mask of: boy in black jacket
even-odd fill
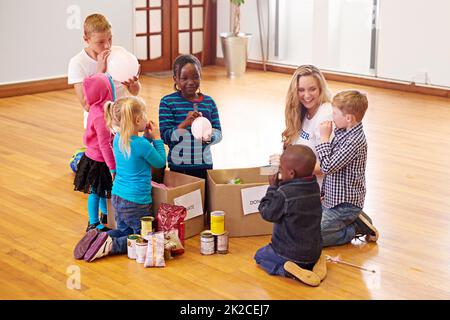
[[[314,153],[309,147],[302,145],[292,145],[287,147],[281,156],[280,161],[279,173],[269,177],[270,185],[265,196],[258,207],[263,219],[274,223],[271,243],[259,249],[256,253],[254,258],[259,265],[270,274],[296,278],[302,282],[312,286],[318,286],[326,275],[326,262],[325,257],[321,255],[322,246],[321,225],[322,209],[320,195],[320,189],[315,176],[312,174],[316,163],[316,157]]]

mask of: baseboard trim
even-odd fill
[[[337,72],[323,71],[325,78],[330,81],[337,81],[380,88],[396,90],[406,92],[423,94],[437,96],[446,98],[450,98],[450,89],[442,87],[420,85],[409,83],[391,80],[360,76],[338,73]],[[266,64],[266,70],[280,73],[293,74],[296,68],[297,67],[284,66],[272,64]],[[263,70],[263,64],[259,62],[247,62],[247,68],[261,70]],[[225,62],[223,58],[216,58],[216,65],[225,66]]]
[[[42,80],[32,81],[17,83],[12,84],[0,85],[0,98],[31,94],[40,93],[49,91],[62,90],[71,88],[74,86],[68,84],[68,77],[63,77],[61,78],[50,79]]]
[[[416,93],[437,96],[446,98],[450,98],[450,90],[442,87],[420,85],[408,83],[397,82],[397,81],[345,74],[327,71],[323,71],[325,78],[330,81],[336,81],[395,90],[406,92]],[[74,86],[67,83],[67,77],[33,81],[10,84],[0,85],[0,98],[39,93],[51,91],[68,89]],[[294,67],[271,64],[266,64],[266,70],[276,72],[288,74],[293,74],[296,68]],[[263,70],[263,64],[258,62],[247,62],[247,67],[251,69]],[[226,64],[223,58],[216,58],[216,65],[223,66]]]

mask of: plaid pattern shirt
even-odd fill
[[[367,157],[367,144],[363,128],[362,123],[359,124],[347,131],[344,129],[335,129],[335,135],[331,142],[318,144],[316,148],[320,162],[321,171],[325,174],[321,193],[324,198],[323,205],[328,208],[331,208],[342,203],[349,203],[361,208],[363,208],[366,193],[365,178],[365,172]]]

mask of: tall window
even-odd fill
[[[291,65],[296,65],[309,63],[314,64],[322,69],[347,72],[365,75],[374,75],[376,64],[375,58],[376,34],[375,24],[377,4],[377,0],[304,0],[300,1],[282,0],[273,0],[269,2],[271,16],[269,36],[274,41],[269,41],[269,61]]]

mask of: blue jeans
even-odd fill
[[[143,217],[153,215],[151,210],[152,204],[139,204],[128,201],[116,195],[112,195],[111,200],[115,210],[115,216],[117,228],[107,232],[109,236],[111,236],[113,240],[112,250],[111,250],[110,254],[122,254],[127,252],[127,237],[132,234],[140,234],[141,228],[141,223],[140,219]]]
[[[358,217],[362,209],[350,203],[342,203],[332,208],[327,208],[323,207],[323,210],[321,224],[321,231],[324,247],[328,246],[341,245],[348,243],[356,236],[356,226],[355,221]]]
[[[284,268],[284,263],[289,260],[282,257],[275,253],[270,243],[258,250],[255,254],[254,258],[257,264],[261,266],[265,271],[271,275],[287,276]]]
[[[261,266],[265,271],[271,275],[277,275],[285,277],[292,277],[284,270],[284,263],[289,260],[277,254],[273,249],[272,245],[269,244],[257,250],[255,254],[254,258],[257,264]],[[311,270],[314,264],[297,264],[301,267],[306,269]]]

